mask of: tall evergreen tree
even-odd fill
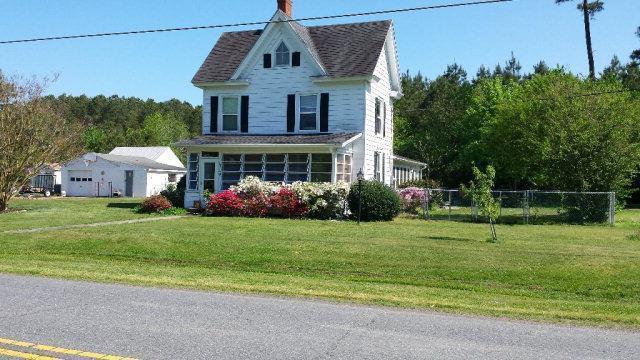
[[[534,74],[540,75],[544,75],[549,73],[550,72],[550,68],[549,67],[545,61],[542,60],[535,65],[534,66]]]
[[[591,1],[585,0],[579,0],[580,2],[577,7],[583,14],[583,18],[585,30],[585,37],[587,49],[589,66],[589,76],[591,80],[595,80],[595,65],[593,53],[591,31],[591,27],[590,23],[593,19],[596,13],[604,10],[604,2],[601,0],[595,0]],[[574,0],[555,0],[556,4],[576,1]]]
[[[640,63],[640,49],[636,49],[638,50],[633,51],[630,57],[634,63]],[[640,28],[639,26],[636,32],[636,34],[640,39]]]

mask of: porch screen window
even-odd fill
[[[378,181],[382,181],[381,168],[381,154],[378,152],[374,152],[374,179]]]
[[[351,155],[347,154],[337,154],[337,181],[343,181],[351,184]]]
[[[377,134],[381,134],[382,132],[382,103],[381,99],[377,98],[376,97],[375,104],[375,133]]]
[[[263,178],[263,160],[264,154],[244,154],[244,170],[243,179],[249,176],[253,176],[257,177],[261,179]]]
[[[331,154],[312,154],[311,165],[311,182],[331,182],[332,172],[333,163]]]
[[[278,47],[275,54],[276,56],[276,66],[286,66],[290,65],[290,52],[287,46],[286,46],[283,41]]]
[[[198,190],[198,181],[199,159],[199,153],[192,153],[189,155],[188,168],[189,169],[188,188],[190,190]]]
[[[242,174],[242,159],[243,155],[239,154],[224,154],[222,158],[222,190],[228,190],[232,185],[236,185],[240,181]]]
[[[309,169],[309,154],[288,154],[288,166],[286,183],[292,183],[298,181],[304,182],[308,181]]]
[[[265,154],[265,173],[264,180],[272,182],[284,182],[285,178],[285,154]]]
[[[223,120],[222,129],[224,131],[239,131],[239,97],[222,97],[222,122]]]
[[[307,96],[300,96],[300,130],[307,131],[313,131],[318,129],[317,124],[318,114],[317,110],[318,104],[318,95],[309,95]]]

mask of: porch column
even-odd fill
[[[333,150],[331,154],[332,154],[332,168],[331,181],[334,185],[337,181],[337,150]]]

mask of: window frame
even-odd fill
[[[384,107],[383,104],[383,99],[379,97],[375,98],[374,121],[374,130],[376,135],[381,135],[384,133],[383,130],[384,123],[383,118]]]
[[[378,151],[374,151],[374,167],[373,172],[374,178],[376,181],[383,182],[382,178],[381,163],[382,153]]]
[[[317,93],[307,93],[305,94],[299,94],[297,101],[297,128],[299,132],[318,132],[320,128],[320,95]],[[302,97],[312,97],[313,95],[316,99],[315,112],[302,112]],[[302,114],[315,114],[315,129],[302,129]]]
[[[352,153],[338,153],[336,156],[336,182],[342,181],[346,183],[352,183],[353,155]]]
[[[187,189],[185,190],[192,192],[197,192],[199,188],[199,184],[200,160],[200,155],[199,151],[194,153],[190,153],[187,163]],[[195,168],[193,170],[190,164],[195,164]],[[192,183],[195,183],[195,187],[192,187]],[[194,155],[196,160],[192,160]],[[195,173],[195,179],[192,177]]]
[[[276,68],[282,68],[291,67],[292,61],[291,56],[292,58],[292,52],[289,46],[283,41],[281,41],[276,48],[274,52],[274,56],[273,67]],[[287,63],[285,64],[279,64],[278,61],[278,55],[280,55],[281,54],[286,54]],[[281,46],[283,46],[286,48],[286,52],[283,52],[279,51]]]
[[[220,98],[219,111],[219,116],[220,120],[219,128],[222,133],[239,133],[241,129],[241,96],[237,95],[222,95],[218,98]],[[237,103],[236,109],[236,113],[224,113],[224,99],[236,99]],[[236,116],[236,130],[224,130],[224,123],[225,125],[224,118],[226,116],[232,116],[232,115]]]

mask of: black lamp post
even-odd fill
[[[362,204],[362,182],[364,179],[364,174],[361,168],[357,174],[358,186],[358,197],[359,195],[358,204],[358,224],[360,225],[361,220]]]

